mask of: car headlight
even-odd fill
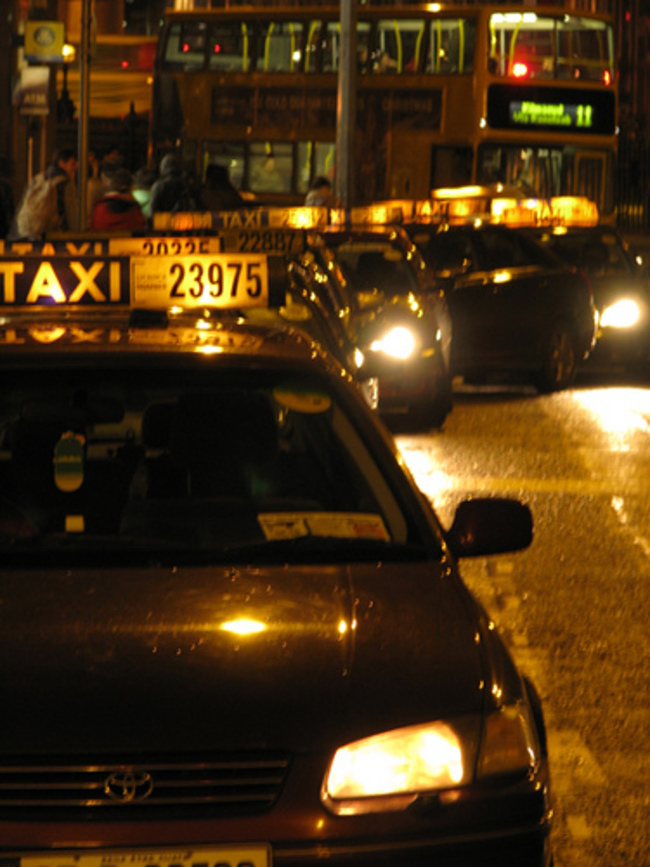
[[[504,707],[487,716],[477,765],[477,778],[483,778],[528,770],[536,765],[540,757],[540,750],[535,727],[529,706],[523,703],[518,703]]]
[[[611,305],[605,308],[600,317],[600,327],[627,328],[633,327],[639,321],[641,314],[639,306],[633,299],[620,299]]]
[[[393,328],[382,337],[373,341],[369,348],[374,352],[382,352],[392,357],[404,360],[410,357],[415,351],[417,343],[415,336],[409,329],[403,326],[399,326]]]
[[[538,748],[535,730],[526,706],[518,703],[487,716],[479,745],[480,718],[469,717],[451,722],[438,721],[394,730],[348,744],[337,750],[324,778],[321,796],[326,808],[338,815],[348,815],[403,810],[421,794],[453,790],[469,784],[476,776],[483,779],[501,774],[526,773],[538,761]]]

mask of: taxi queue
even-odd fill
[[[478,383],[494,373],[533,382],[541,392],[567,387],[595,347],[599,315],[589,279],[582,270],[538,249],[527,260],[507,251],[497,265],[471,265],[463,253],[454,268],[426,250],[452,244],[454,230],[471,233],[488,224],[519,231],[547,225],[556,233],[571,225],[590,231],[599,223],[596,205],[584,199],[522,200],[515,192],[486,186],[433,191],[431,200],[384,202],[348,210],[315,207],[247,208],[230,212],[156,214],[152,232],[124,237],[114,234],[56,235],[42,240],[5,242],[0,267],[8,300],[17,292],[27,304],[125,303],[126,286],[138,286],[138,304],[142,303],[143,286],[171,279],[173,302],[207,297],[219,307],[220,279],[207,258],[221,252],[270,254],[286,275],[285,290],[263,309],[250,298],[236,310],[243,315],[304,329],[352,372],[371,406],[387,420],[402,421],[414,428],[440,428],[451,408],[454,376]],[[358,265],[354,274],[347,248],[357,253],[354,261],[375,257],[374,284]],[[412,273],[407,288],[398,288],[392,275],[396,259]]]
[[[542,702],[532,682],[519,672],[495,625],[462,581],[458,560],[520,550],[533,544],[533,518],[525,502],[477,497],[460,504],[450,527],[445,528],[410,476],[386,428],[359,392],[359,379],[302,327],[316,319],[315,289],[329,272],[315,259],[288,263],[284,248],[294,238],[271,212],[227,217],[235,249],[220,249],[225,237],[169,225],[157,236],[49,239],[6,247],[0,259],[0,547],[2,551],[0,625],[3,712],[0,718],[0,836],[3,861],[22,867],[125,867],[302,867],[320,864],[498,867],[551,867],[553,804]],[[366,313],[375,314],[382,305],[370,289]],[[394,248],[374,240],[374,246],[394,259]],[[272,225],[240,225],[260,218]]]

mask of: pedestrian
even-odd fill
[[[56,152],[51,162],[44,171],[35,175],[27,188],[16,211],[15,225],[11,233],[12,237],[37,237],[53,231],[78,231],[78,217],[76,175],[78,163],[74,150],[65,148]]]
[[[224,210],[234,210],[245,206],[245,201],[230,179],[227,168],[217,163],[211,163],[206,167],[205,179],[200,191],[199,202],[200,209],[205,211],[216,212]]]
[[[151,200],[152,188],[156,178],[156,174],[154,170],[145,166],[137,170],[134,175],[133,180],[132,194],[140,206],[143,214],[147,220],[151,218]]]
[[[97,151],[91,150],[88,154],[88,175],[86,191],[86,209],[88,226],[90,224],[90,220],[95,203],[102,197],[106,189],[102,173],[103,162]]]
[[[181,159],[177,153],[168,153],[161,159],[159,177],[152,186],[150,205],[152,218],[156,213],[163,212],[197,211],[197,198],[191,182],[184,173]]]
[[[324,207],[332,207],[334,204],[333,190],[332,185],[328,178],[324,176],[317,176],[314,179],[305,199],[305,205],[309,206]]]
[[[138,203],[133,196],[131,191],[132,183],[131,173],[125,168],[120,168],[112,174],[108,181],[108,188],[104,196],[95,205],[92,213],[90,227],[95,230],[104,230],[109,231],[121,229],[131,231],[146,229],[146,220]]]
[[[69,148],[62,148],[57,152],[45,172],[45,178],[61,179],[61,183],[57,185],[57,209],[59,220],[59,229],[63,231],[75,231],[79,229],[78,218],[78,202],[76,176],[78,168],[78,159],[75,151]]]

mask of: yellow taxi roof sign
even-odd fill
[[[153,215],[153,228],[158,231],[215,231],[238,228],[245,229],[268,228],[299,229],[311,229],[328,224],[328,208],[303,206],[291,207],[270,207],[266,208],[253,206],[230,211],[210,212],[158,212]]]
[[[330,225],[334,226],[353,225],[361,226],[380,225],[386,225],[403,222],[410,217],[412,206],[409,201],[407,208],[409,216],[405,217],[403,202],[396,201],[374,203],[369,205],[349,208],[334,208],[330,210],[329,217]]]
[[[550,201],[551,219],[553,223],[568,226],[596,226],[599,221],[599,214],[597,204],[586,197],[574,196],[565,196],[561,197],[552,197]]]

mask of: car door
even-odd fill
[[[471,233],[471,244],[474,254],[473,266],[456,279],[450,303],[455,331],[457,322],[473,341],[473,361],[485,367],[528,370],[534,368],[539,360],[541,343],[545,338],[556,313],[553,309],[556,303],[558,268],[550,266],[541,250],[537,256],[535,247],[512,230],[494,226],[474,230],[467,228],[466,233]]]

